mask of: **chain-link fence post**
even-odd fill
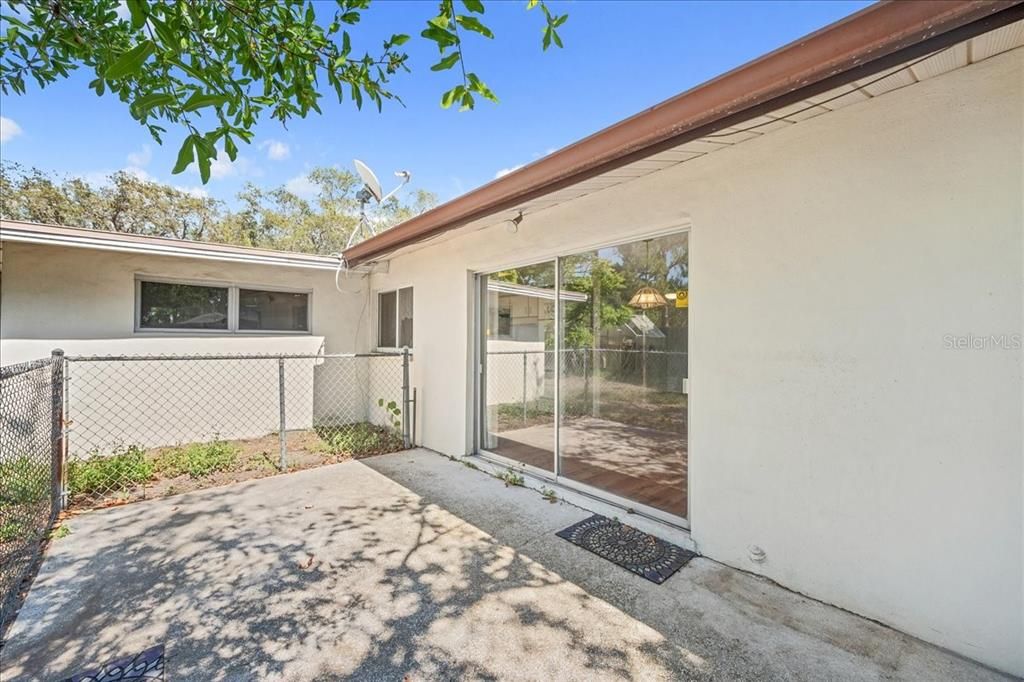
[[[402,354],[402,432],[403,444],[405,448],[411,447],[411,441],[410,428],[411,422],[409,413],[410,403],[410,355],[408,347],[403,347]]]
[[[281,471],[287,470],[287,446],[286,423],[285,373],[285,359],[281,356],[278,360],[279,408],[279,426],[280,458],[279,467]]]
[[[526,424],[526,352],[525,349],[522,353],[522,423]]]
[[[54,349],[51,354],[51,493],[52,497],[50,514],[54,515],[63,508],[64,495],[62,490],[64,459],[64,397],[63,393],[64,383],[64,351],[60,349]]]

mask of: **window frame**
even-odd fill
[[[302,288],[241,282],[217,280],[172,278],[136,273],[134,279],[134,314],[133,329],[134,333],[144,335],[197,335],[216,336],[253,335],[275,336],[280,335],[295,336],[312,335],[314,326],[313,311],[313,290],[309,288]],[[228,291],[227,329],[198,329],[141,327],[142,312],[141,287],[143,282],[222,288]],[[239,329],[240,289],[277,293],[299,293],[307,295],[307,330],[269,330]]]
[[[416,308],[416,299],[414,286],[410,284],[375,291],[374,340],[374,347],[376,351],[393,352],[401,352],[404,347],[396,345],[388,346],[380,344],[381,320],[381,313],[380,296],[394,292],[395,296],[395,343],[398,343],[401,330],[401,317],[400,292],[406,289],[412,290],[412,298],[413,341],[415,345],[416,335],[415,330]],[[409,346],[409,350],[413,351],[413,346]]]

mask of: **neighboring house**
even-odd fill
[[[420,444],[452,456],[479,454],[689,531],[702,554],[890,625],[1010,673],[1024,675],[1024,146],[1024,6],[1010,2],[903,2],[877,5],[541,159],[345,251],[344,294],[335,290],[331,259],[266,254],[260,263],[225,261],[253,250],[189,245],[196,253],[110,252],[101,233],[82,249],[24,237],[35,228],[3,225],[3,363],[46,354],[55,345],[73,352],[227,352],[414,347]],[[228,284],[226,319],[201,318],[220,329],[180,334],[141,328],[148,279]],[[501,369],[492,346],[527,342],[545,357],[542,368]],[[153,320],[177,320],[174,300],[191,294],[166,290],[155,295]],[[305,319],[295,297],[267,302],[249,290],[309,293]],[[529,282],[537,291],[493,291],[508,281]],[[263,318],[286,329],[250,331]],[[197,260],[204,248],[217,250],[222,260]],[[544,376],[533,394],[514,397]],[[208,291],[206,307],[225,304]],[[148,249],[153,240],[126,238]]]

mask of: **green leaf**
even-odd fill
[[[460,51],[455,51],[444,57],[437,63],[429,68],[433,71],[440,71],[449,69],[456,65],[460,58]]]
[[[131,24],[133,30],[138,30],[146,23],[146,19],[149,13],[149,8],[144,0],[126,0],[125,4],[130,12]]]
[[[378,405],[379,407],[383,407],[384,403],[384,399],[383,398],[379,398],[381,399],[378,399]]]
[[[400,46],[404,44],[409,40],[410,40],[410,36],[406,34],[394,34],[389,41],[390,46]]]
[[[538,0],[528,0],[526,9],[531,10],[535,8],[538,4]]]
[[[104,72],[104,78],[110,80],[117,80],[133,74],[139,71],[146,60],[155,52],[156,46],[152,41],[144,40],[134,47],[120,55]]]
[[[218,107],[229,100],[225,95],[209,95],[201,92],[197,92],[187,99],[182,107],[182,111],[193,111],[207,107]]]
[[[494,38],[493,32],[474,17],[460,15],[456,17],[457,23],[467,29],[482,35],[488,38]]]
[[[172,95],[164,93],[153,93],[135,100],[134,105],[139,112],[144,115],[153,109],[159,106],[164,106],[175,103],[175,99]]]
[[[464,91],[464,86],[458,85],[449,90],[442,95],[441,106],[446,109],[450,108],[462,95]]]
[[[480,14],[482,14],[486,11],[483,2],[480,0],[462,0],[463,4],[468,11]]]
[[[231,161],[235,161],[237,158],[238,150],[236,145],[233,140],[229,135],[225,134],[224,139],[224,149]]]
[[[172,174],[178,174],[184,171],[192,162],[194,158],[195,140],[196,135],[189,135],[184,141],[179,151],[176,164],[172,171]]]

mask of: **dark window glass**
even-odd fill
[[[396,347],[396,318],[397,292],[393,291],[379,294],[378,301],[378,347],[391,348]]]
[[[308,294],[304,293],[280,292],[259,290],[239,289],[239,330],[309,331],[308,314]]]
[[[228,289],[224,287],[203,286],[169,283],[142,281],[140,285],[140,311],[139,326],[143,329],[211,329],[224,330],[228,329]]]
[[[398,294],[399,330],[398,338],[399,342],[398,347],[413,347],[413,289],[410,287],[399,290]]]

